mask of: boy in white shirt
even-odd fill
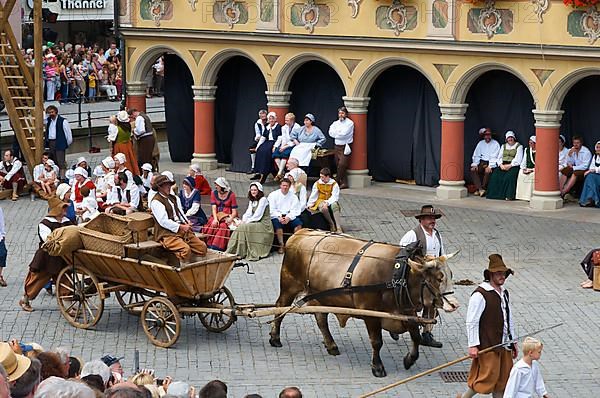
[[[93,219],[99,215],[98,204],[95,197],[90,194],[90,190],[87,186],[83,186],[80,191],[83,197],[83,199],[80,211],[82,212],[80,217],[80,222],[85,222],[89,221]]]
[[[538,397],[549,398],[544,383],[540,370],[538,362],[541,356],[543,345],[539,340],[528,336],[523,342],[522,346],[523,358],[514,364],[509,377],[503,396],[505,398],[533,398],[535,393]]]

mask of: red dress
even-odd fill
[[[205,177],[201,175],[198,175],[194,177],[195,183],[195,189],[199,191],[202,196],[209,195],[211,194],[211,188],[208,182]]]
[[[211,225],[214,218],[212,214],[207,223],[202,229],[202,233],[208,235],[206,243],[209,248],[221,251],[225,251],[227,247],[228,242],[231,232],[226,222],[222,221],[215,227]],[[230,191],[225,199],[221,200],[218,196],[216,190],[211,193],[211,205],[217,207],[217,213],[221,213],[232,214],[233,210],[238,208],[235,194]]]

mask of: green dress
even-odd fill
[[[274,231],[270,216],[269,206],[267,205],[260,220],[258,221],[240,224],[233,232],[229,240],[226,253],[237,255],[250,261],[256,261],[269,255],[273,242]],[[251,210],[253,216],[258,206],[258,201],[248,203]]]
[[[498,167],[494,168],[489,182],[486,197],[489,199],[514,200],[516,195],[516,188],[518,175],[520,168],[518,165],[504,171]],[[502,164],[510,164],[517,155],[520,144],[518,143],[513,149],[508,149],[505,143],[501,148],[502,152]]]

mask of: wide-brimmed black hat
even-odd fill
[[[442,217],[442,215],[440,211],[432,205],[423,205],[419,214],[415,215],[415,218],[419,219],[422,217],[428,216],[432,216],[437,219],[441,217]]]
[[[491,254],[489,257],[489,263],[488,267],[484,272],[484,280],[490,280],[490,274],[496,272],[504,272],[506,278],[510,275],[514,274],[514,271],[506,266],[500,254]]]

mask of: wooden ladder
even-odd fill
[[[12,128],[18,141],[24,158],[30,169],[38,163],[44,148],[44,140],[43,121],[36,121],[36,117],[43,118],[43,104],[35,108],[35,91],[34,80],[32,76],[33,68],[28,67],[18,46],[12,29],[8,21],[8,16],[14,7],[15,1],[8,0],[3,8],[0,3],[0,94],[3,98]],[[42,62],[42,56],[36,55],[35,62]],[[38,132],[36,129],[36,125],[40,127]]]

